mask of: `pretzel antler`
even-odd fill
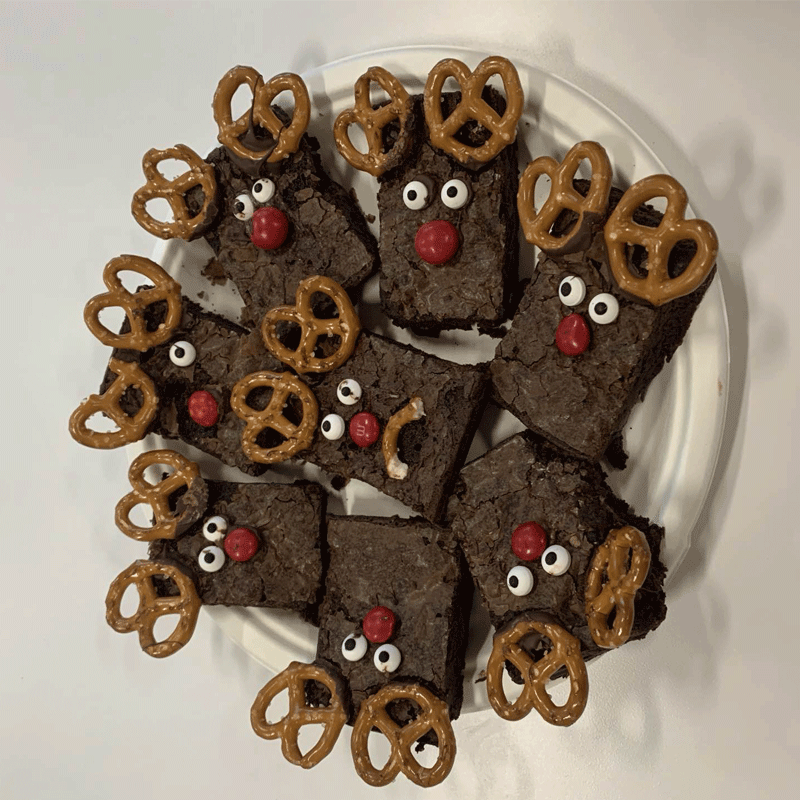
[[[654,175],[637,182],[627,190],[605,224],[604,232],[611,270],[620,288],[624,291],[658,306],[692,292],[700,286],[713,268],[718,250],[718,241],[714,229],[708,222],[699,219],[685,220],[685,213],[688,203],[685,189],[669,175]],[[667,207],[657,228],[644,226],[633,221],[633,215],[638,207],[657,197],[666,197]],[[679,241],[692,240],[698,248],[691,261],[680,275],[671,279],[668,270],[670,253]],[[641,277],[632,273],[629,267],[627,245],[641,245],[647,250],[646,277]]]
[[[167,341],[181,320],[181,300],[180,285],[165,272],[161,266],[147,258],[131,255],[121,255],[108,262],[103,271],[103,281],[109,291],[91,298],[85,306],[84,319],[89,330],[104,344],[111,347],[136,350],[142,352]],[[112,331],[102,324],[98,315],[108,307],[121,307],[125,312],[130,330],[124,333]],[[119,272],[131,271],[142,275],[152,281],[153,286],[131,294],[124,286],[119,277]],[[162,301],[166,303],[167,309],[165,320],[153,330],[148,330],[146,315],[147,309]]]
[[[445,59],[436,64],[429,74],[424,91],[424,110],[432,144],[453,157],[461,163],[469,166],[489,161],[516,139],[516,127],[522,113],[524,96],[518,73],[511,62],[499,56],[490,56],[483,60],[472,73],[463,62],[456,59]],[[502,78],[507,101],[506,109],[501,117],[482,97],[482,92],[489,78],[496,74]],[[492,134],[482,146],[469,146],[456,140],[457,132],[472,119]],[[461,100],[447,119],[443,119],[441,99],[443,85],[448,77],[456,78],[461,88]]]
[[[214,118],[218,126],[218,140],[230,151],[241,158],[253,161],[277,162],[296,152],[310,120],[310,101],[307,88],[301,77],[293,73],[280,73],[266,82],[253,67],[238,66],[231,69],[219,82],[213,101]],[[291,91],[295,104],[290,123],[286,125],[270,106],[276,96],[285,91]],[[233,121],[231,105],[233,97],[238,89],[245,84],[250,87],[253,97],[251,108],[237,119]],[[250,147],[241,140],[256,124],[270,132],[273,141],[265,147]]]
[[[583,141],[573,146],[560,164],[548,156],[541,156],[527,166],[520,181],[517,202],[521,226],[527,241],[551,255],[563,255],[577,251],[587,244],[592,229],[606,213],[611,186],[612,168],[606,152],[597,142]],[[579,216],[570,232],[564,236],[556,237],[551,234],[551,228],[563,210],[571,211]],[[574,188],[573,181],[583,159],[588,159],[592,169],[590,185],[585,197]],[[534,194],[537,181],[545,174],[551,179],[550,193],[538,211],[534,205]]]
[[[292,662],[287,668],[267,683],[258,694],[251,708],[251,724],[255,733],[263,739],[281,739],[283,756],[291,763],[307,769],[316,765],[331,751],[347,719],[341,679],[321,665]],[[315,681],[324,685],[330,692],[329,706],[309,707],[306,697],[305,686],[308,681]],[[303,725],[323,725],[323,733],[315,745],[306,754],[301,753],[298,741],[299,731]],[[267,722],[267,712],[273,700],[284,691],[288,693],[289,711],[282,719],[273,723]]]
[[[410,141],[407,128],[412,104],[410,96],[397,78],[382,67],[371,67],[357,81],[354,88],[354,107],[342,112],[335,121],[333,130],[335,143],[340,153],[353,167],[377,177],[398,164],[405,157]],[[348,131],[350,124],[358,124],[362,129],[367,140],[368,152],[363,154],[353,146]],[[389,151],[384,152],[383,130],[386,125],[396,120],[400,123],[400,132],[394,145]],[[379,84],[390,98],[389,103],[373,109],[370,99],[370,85],[373,81]]]

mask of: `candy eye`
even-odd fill
[[[351,634],[342,641],[342,654],[346,660],[353,662],[360,660],[367,653],[368,643],[364,636],[360,634]]]
[[[260,203],[265,203],[272,199],[275,193],[275,183],[270,179],[261,179],[253,185],[251,192],[254,199]]]
[[[429,187],[421,180],[413,180],[404,186],[403,195],[403,200],[407,208],[411,210],[420,210],[424,208],[428,205],[430,194]]]
[[[564,574],[569,568],[571,561],[571,557],[568,551],[563,547],[559,545],[552,545],[546,549],[542,555],[541,562],[543,568],[547,573],[557,576]]]
[[[595,322],[601,324],[608,324],[616,320],[619,312],[619,305],[617,300],[613,295],[606,293],[601,293],[592,298],[589,305],[589,316]]]
[[[333,440],[337,440],[341,438],[345,431],[345,424],[343,419],[339,414],[331,413],[324,417],[320,426],[322,432],[326,439]]]
[[[169,355],[171,362],[177,366],[182,367],[188,367],[196,360],[196,349],[192,344],[186,341],[179,341],[172,344],[170,348]]]
[[[228,529],[228,522],[223,516],[212,516],[204,523],[202,531],[205,538],[211,542],[218,543],[224,539]]]
[[[507,585],[512,594],[519,596],[526,596],[531,592],[534,586],[534,578],[532,572],[525,566],[520,565],[511,569],[507,576]]]
[[[246,194],[239,194],[236,198],[233,205],[234,216],[238,219],[244,221],[250,220],[254,212],[254,206],[251,197]]]
[[[584,300],[586,293],[586,287],[584,282],[580,277],[574,276],[567,276],[560,282],[558,292],[561,302],[565,305],[571,307],[576,306]]]
[[[450,179],[443,187],[441,191],[441,200],[448,208],[456,210],[464,207],[470,198],[470,189],[464,181],[457,179]]]
[[[203,571],[211,573],[219,571],[225,563],[225,555],[222,549],[214,545],[211,545],[204,548],[200,553],[198,557],[198,564]]]
[[[362,395],[362,390],[358,382],[352,379],[345,379],[338,384],[337,391],[337,396],[340,402],[346,405],[354,405],[359,401]]]
[[[396,671],[400,664],[402,659],[401,653],[397,647],[391,644],[384,644],[375,651],[374,660],[375,667],[381,672],[388,673]]]

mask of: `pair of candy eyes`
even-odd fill
[[[608,324],[616,320],[619,312],[619,304],[616,298],[609,293],[599,293],[592,298],[589,304],[588,312],[591,319],[598,324]],[[560,282],[558,292],[561,303],[570,308],[582,303],[586,296],[586,285],[580,277],[571,275],[566,277]]]
[[[236,197],[233,205],[234,215],[238,220],[247,221],[252,218],[255,208],[254,200],[258,203],[264,204],[268,202],[274,197],[276,189],[275,183],[270,179],[260,179],[252,187],[250,194],[241,194]]]
[[[565,548],[559,545],[552,545],[543,552],[541,558],[541,564],[546,573],[556,576],[563,575],[569,568],[571,561],[571,556]],[[535,583],[533,574],[529,568],[521,564],[512,568],[507,574],[507,585],[512,594],[519,596],[526,596],[532,591]]]
[[[219,571],[225,563],[226,557],[224,550],[218,546],[224,539],[229,527],[226,519],[221,516],[212,516],[204,523],[202,531],[204,537],[213,544],[202,549],[198,556],[198,564],[203,571],[211,573]]]
[[[373,659],[374,665],[379,671],[390,673],[396,671],[402,661],[402,656],[398,648],[392,644],[382,644],[375,652]],[[360,634],[351,634],[344,639],[342,646],[342,653],[345,659],[352,662],[361,660],[367,652],[368,644],[366,637]]]
[[[345,405],[354,405],[359,401],[362,396],[362,390],[359,383],[353,379],[345,379],[337,385],[337,397],[339,401]],[[338,440],[344,435],[345,429],[345,423],[343,418],[339,414],[331,413],[325,416],[322,421],[320,427],[323,434],[328,440]]]
[[[421,210],[428,206],[432,199],[433,191],[432,182],[426,178],[420,178],[410,182],[403,188],[403,199],[405,206],[411,210]],[[445,206],[453,210],[457,210],[464,207],[472,196],[469,186],[463,181],[459,179],[451,179],[444,184],[440,193],[441,200]]]

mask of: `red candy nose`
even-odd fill
[[[518,558],[527,561],[538,559],[546,549],[547,543],[546,531],[537,523],[530,521],[518,526],[512,533],[511,544],[512,550]]]
[[[210,427],[216,424],[219,415],[217,402],[213,396],[208,392],[204,390],[199,390],[192,393],[187,402],[187,407],[189,415],[194,422],[204,427]]]
[[[254,556],[258,549],[259,541],[257,536],[251,529],[240,527],[229,532],[224,540],[223,546],[226,553],[230,558],[236,561],[243,562],[247,561]]]
[[[349,433],[352,440],[359,447],[367,447],[374,443],[378,438],[380,434],[380,425],[376,417],[369,412],[359,412],[352,417],[349,424]]]
[[[424,224],[418,229],[415,239],[415,249],[420,258],[430,264],[437,265],[443,264],[454,256],[459,246],[459,237],[457,229],[449,222],[442,220],[434,220]]]
[[[287,238],[289,230],[289,224],[286,215],[276,207],[262,207],[253,212],[251,240],[253,244],[262,249],[272,250],[281,246]]]
[[[563,354],[574,356],[582,353],[589,347],[590,335],[586,322],[580,314],[572,313],[560,321],[554,338],[558,348]]]
[[[387,641],[393,634],[395,623],[395,616],[393,612],[386,607],[380,606],[375,606],[365,615],[362,625],[365,637],[370,641],[374,643],[382,643]]]

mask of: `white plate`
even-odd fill
[[[716,279],[699,307],[683,345],[651,386],[644,403],[637,405],[626,431],[627,469],[611,474],[610,484],[636,511],[666,526],[665,558],[668,569],[674,571],[684,557],[713,476],[721,440],[728,390],[728,329],[720,279]],[[520,167],[544,153],[560,160],[573,144],[586,139],[598,141],[606,148],[614,168],[614,183],[623,187],[643,177],[667,170],[642,139],[614,114],[582,90],[536,68],[516,63],[525,95],[525,106],[520,125]],[[354,188],[365,213],[377,215],[376,180],[347,166],[332,146],[331,127],[336,114],[353,103],[353,83],[372,65],[382,65],[399,78],[410,92],[421,92],[428,72],[440,59],[455,56],[472,68],[487,54],[451,48],[413,47],[357,55],[303,74],[312,97],[313,117],[308,131],[322,142],[322,158],[331,175],[346,186]],[[291,660],[310,661],[315,657],[316,630],[288,613],[263,609],[206,607],[209,614],[227,635],[272,672],[280,672]],[[449,359],[464,362],[490,359],[497,341],[471,332],[444,333],[438,340],[419,338],[395,328],[379,313],[377,279],[369,281],[360,312],[367,327]],[[207,285],[198,273],[211,252],[204,242],[188,244],[175,240],[159,245],[153,257],[181,280],[186,296],[207,295],[199,301],[230,317],[240,305],[233,291]],[[464,711],[488,707],[484,686],[474,682],[488,658],[490,638],[487,615],[476,605],[472,617],[465,681]],[[338,513],[411,516],[410,510],[355,480],[340,494],[331,490],[331,509]],[[469,456],[470,460],[523,427],[509,413],[492,411],[483,421]],[[186,447],[184,452],[196,458],[210,477],[253,480]],[[521,274],[531,275],[536,252],[523,241],[521,245]],[[263,477],[268,480],[293,478],[298,470],[284,467]],[[175,446],[152,438],[131,448],[131,458],[144,447]],[[301,474],[320,477],[315,468],[306,465]]]

